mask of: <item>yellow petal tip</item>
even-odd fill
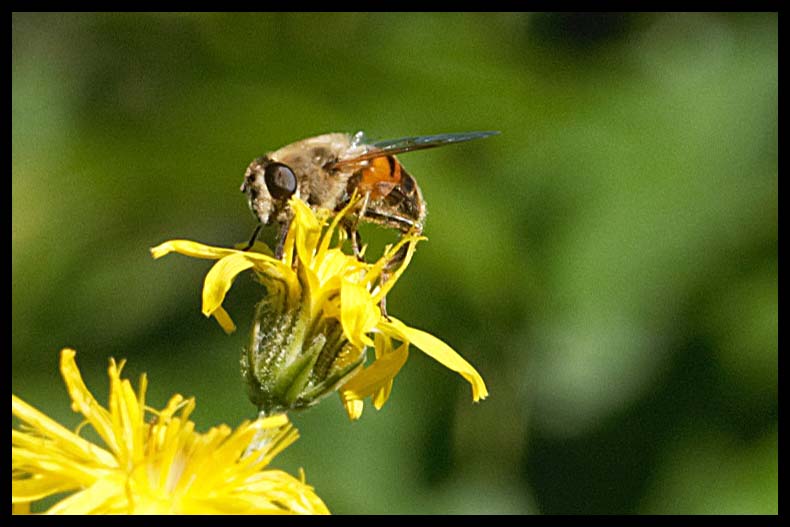
[[[151,254],[154,259],[158,259],[166,255],[173,250],[169,241],[159,245],[155,247],[150,248],[149,250]]]
[[[208,313],[204,312],[204,316],[214,316],[216,320],[225,332],[225,333],[230,334],[236,330],[236,326],[229,315],[221,306],[217,308],[212,312]]]

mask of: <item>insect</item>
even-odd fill
[[[292,218],[292,213],[287,202],[294,194],[316,210],[322,209],[337,212],[346,206],[355,191],[362,197],[353,221],[346,221],[344,225],[352,244],[355,255],[361,259],[361,239],[357,229],[357,222],[364,221],[399,230],[402,233],[422,233],[427,210],[421,191],[415,179],[408,173],[394,155],[487,137],[500,132],[484,131],[463,133],[409,137],[367,144],[362,134],[331,133],[309,138],[290,144],[256,159],[247,167],[241,189],[247,196],[250,208],[259,222],[247,248],[251,247],[263,225],[278,224],[280,228],[274,257],[281,258],[286,234]],[[388,270],[396,269],[406,254],[405,250],[398,254],[387,264]]]

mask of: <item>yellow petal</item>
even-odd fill
[[[232,249],[214,247],[187,240],[170,240],[150,249],[152,256],[157,259],[170,253],[174,252],[188,256],[205,259],[213,259],[215,260],[240,251]]]
[[[348,203],[340,212],[335,215],[329,227],[324,234],[319,248],[316,253],[316,258],[318,261],[322,261],[328,249],[334,233],[340,221],[349,213],[352,208],[356,206],[360,198],[355,191]]]
[[[114,432],[109,412],[98,403],[86,387],[74,359],[76,352],[72,349],[62,349],[60,364],[61,373],[72,401],[72,409],[83,414],[107,445],[114,453],[118,453],[118,444]]]
[[[382,284],[373,299],[378,302],[389,292],[405,271],[409,264],[413,256],[418,242],[427,238],[421,237],[406,237],[408,245],[407,253],[403,261],[392,275],[390,275],[386,282]],[[402,239],[393,249],[389,255],[387,255],[388,260],[395,256],[395,255],[404,241]]]
[[[374,296],[374,300],[377,302],[389,292],[409,265],[415,251],[418,242],[427,239],[422,236],[407,235],[401,238],[395,246],[388,249],[385,253],[371,268],[366,277],[367,282],[371,287],[375,281],[380,275],[385,267],[405,244],[409,244],[405,258],[398,268],[379,289]]]
[[[271,248],[266,244],[260,241],[261,240],[256,240],[250,248],[245,252],[251,252],[263,254],[268,256],[272,258],[274,254]],[[249,242],[240,242],[234,245],[234,249],[239,250],[244,250],[247,246]]]
[[[53,494],[69,491],[80,487],[79,482],[74,480],[69,481],[62,478],[43,477],[39,475],[22,479],[12,479],[12,503],[28,503],[32,501],[37,501]]]
[[[289,202],[294,213],[293,226],[291,229],[295,234],[295,248],[300,260],[305,264],[309,266],[312,262],[318,243],[321,233],[322,223],[307,205],[300,199],[296,198],[292,198]]]
[[[110,379],[110,396],[108,405],[113,426],[113,432],[118,441],[119,451],[115,454],[120,460],[124,460],[130,466],[143,457],[143,447],[145,439],[145,426],[144,417],[145,407],[139,403],[144,400],[145,380],[141,386],[139,396],[134,390],[130,382],[125,379],[121,379],[121,374],[125,361],[116,364],[115,359],[110,359],[110,364],[108,368],[108,375]]]
[[[270,440],[264,443],[260,443],[250,454],[251,459],[257,459],[257,464],[262,465],[268,465],[274,457],[278,455],[286,448],[298,439],[299,435],[298,432],[289,421],[286,414],[275,414],[275,415],[254,421],[250,424],[250,428],[259,434],[265,434]],[[250,441],[242,441],[242,446],[252,445]]]
[[[392,339],[377,331],[374,338],[376,359],[386,356],[393,353],[392,344]],[[384,383],[372,396],[372,401],[374,406],[377,410],[381,409],[388,399],[392,390],[395,372],[388,382]],[[408,356],[408,343],[403,342],[403,346],[405,355],[404,359],[404,363]]]
[[[356,347],[373,346],[373,342],[367,335],[375,326],[381,316],[379,307],[373,302],[370,294],[365,287],[344,279],[341,284],[341,321],[346,338]]]
[[[391,318],[389,322],[382,318],[378,325],[383,332],[394,336],[399,340],[411,342],[422,351],[450,369],[457,372],[471,384],[473,399],[476,402],[488,396],[488,391],[482,378],[472,366],[449,346],[441,340],[426,332],[407,326],[397,319]]]
[[[115,459],[111,453],[75,434],[22,400],[12,394],[12,415],[16,416],[21,421],[35,430],[42,436],[53,439],[61,449],[79,458],[94,459],[107,466],[116,466]],[[13,438],[11,443],[17,443]]]
[[[224,331],[228,334],[232,333],[236,330],[236,326],[232,319],[225,309],[221,306],[219,306],[210,314],[215,317],[215,319]]]
[[[203,294],[202,311],[205,316],[209,316],[215,312],[221,305],[236,276],[243,271],[255,266],[245,253],[236,252],[221,259],[213,266],[205,278],[203,290]]]
[[[137,403],[140,409],[141,408],[144,412],[146,408],[145,403],[145,397],[147,389],[147,376],[144,372],[140,377],[138,393],[138,399]]]
[[[298,265],[295,273],[291,273],[295,278],[292,284],[289,281],[289,291],[300,292],[300,297],[292,297],[295,302],[300,298],[302,302],[309,303],[310,309],[310,317],[313,318],[319,314],[322,305],[315,300],[322,297],[320,280],[312,268],[305,265]]]
[[[326,250],[323,258],[317,261],[318,265],[315,271],[322,283],[327,280],[337,276],[342,276],[351,278],[355,273],[359,273],[359,278],[363,278],[365,268],[369,265],[359,261],[353,256],[347,255],[337,248]],[[362,280],[351,280],[357,282]]]
[[[114,474],[106,479],[97,480],[94,484],[87,488],[63,499],[48,510],[46,514],[90,514],[96,512],[108,512],[114,510],[118,512],[126,512],[119,509],[126,504],[130,513],[133,509],[133,505],[129,504],[126,495],[118,492],[125,488],[125,482],[120,480],[121,474]]]
[[[294,258],[296,258],[295,249],[295,236],[296,224],[293,222],[296,221],[296,216],[287,232],[283,245],[283,249],[282,262],[289,268],[293,267],[294,262]]]
[[[355,376],[340,389],[346,394],[349,399],[362,399],[366,397],[375,395],[374,400],[374,405],[378,410],[382,407],[388,398],[392,380],[397,374],[406,362],[408,357],[408,342],[404,342],[399,348],[392,352],[384,354],[369,366]]]
[[[374,345],[375,355],[377,359],[385,355],[393,352],[392,339],[380,332],[376,332],[374,336]]]
[[[349,419],[353,421],[358,419],[361,417],[364,407],[364,403],[361,397],[353,391],[346,391],[341,388],[338,392],[341,398],[341,401],[348,415]]]
[[[330,514],[327,508],[311,487],[305,484],[303,479],[298,479],[280,470],[269,470],[255,475],[245,487],[245,492],[236,494],[241,498],[249,500],[251,504],[261,503],[255,507],[264,510],[268,509],[262,500],[269,499],[272,506],[279,510],[270,512],[275,513],[318,514]]]
[[[310,284],[311,318],[314,319],[321,315],[322,311],[324,316],[341,319],[339,298],[342,281],[341,276],[332,276],[325,282],[316,288],[314,284],[318,284],[318,279],[311,271],[307,270],[304,274],[303,283]],[[301,267],[299,268],[301,278],[303,276]]]

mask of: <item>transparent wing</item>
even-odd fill
[[[443,134],[424,136],[415,136],[377,142],[373,144],[371,149],[366,153],[347,159],[340,160],[332,164],[330,168],[358,163],[378,157],[389,155],[394,155],[412,151],[431,148],[483,138],[499,134],[499,131],[478,131],[474,132]]]

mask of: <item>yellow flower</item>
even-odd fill
[[[214,427],[204,434],[194,431],[194,423],[188,419],[195,406],[194,400],[174,395],[163,410],[156,412],[145,407],[146,375],[142,375],[138,393],[134,392],[130,382],[120,377],[123,364],[110,360],[110,391],[108,408],[102,407],[87,389],[76,366],[74,350],[64,349],[61,353],[60,368],[75,410],[81,413],[103,441],[104,447],[91,442],[70,431],[12,394],[12,412],[21,422],[21,429],[12,429],[12,508],[16,513],[28,510],[31,503],[50,496],[72,492],[47,510],[51,514],[100,514],[104,513],[159,514],[224,514],[235,513],[252,514],[329,513],[322,501],[305,482],[279,470],[263,470],[276,455],[299,437],[284,415],[244,422],[234,431],[225,425]],[[155,414],[152,423],[145,420],[145,409]]]
[[[207,316],[214,316],[226,332],[236,329],[222,303],[236,275],[251,268],[268,293],[256,308],[249,344],[242,357],[242,372],[248,383],[251,401],[266,415],[312,405],[332,391],[337,390],[351,419],[361,416],[364,398],[370,396],[376,409],[380,409],[389,396],[394,378],[407,360],[409,344],[413,344],[425,353],[462,376],[471,384],[473,401],[484,399],[488,394],[484,381],[471,365],[440,339],[380,312],[379,303],[406,269],[421,237],[406,234],[395,246],[387,248],[381,258],[373,263],[362,262],[342,251],[344,230],[337,228],[341,220],[356,204],[355,199],[326,226],[325,218],[320,218],[301,200],[292,197],[290,204],[294,217],[285,240],[282,260],[274,259],[269,251],[217,248],[185,240],[171,240],[150,250],[155,259],[174,252],[194,257],[218,260],[204,280],[202,311]],[[386,265],[405,244],[407,252],[403,264],[382,284],[381,277]],[[367,346],[375,349],[375,361],[364,366]],[[338,242],[331,243],[336,232]]]

